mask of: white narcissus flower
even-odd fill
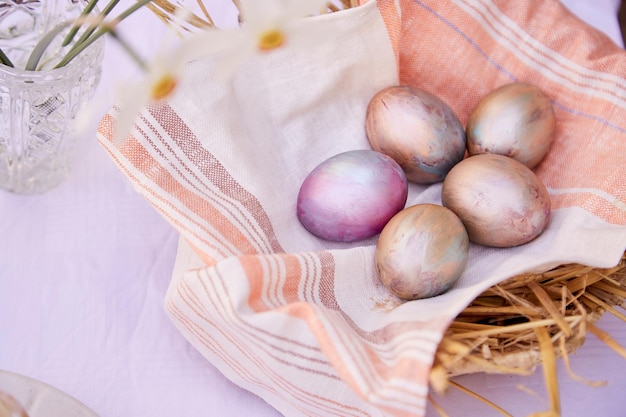
[[[303,29],[298,19],[317,14],[327,6],[327,0],[239,0],[241,16],[243,23],[238,27],[231,29],[222,29],[212,28],[183,40],[170,54],[160,54],[148,65],[145,77],[138,85],[125,87],[121,99],[121,103],[115,125],[114,140],[117,145],[123,143],[131,129],[141,108],[148,104],[159,102],[171,97],[180,81],[184,67],[188,62],[209,54],[221,53],[221,60],[214,76],[222,80],[228,79],[239,65],[252,55],[258,53],[265,53],[289,44],[306,47],[319,38],[320,34]]]
[[[265,53],[287,45],[295,45],[305,48],[317,40],[322,34],[304,27],[298,19],[317,14],[327,6],[328,0],[239,0],[242,26],[232,29],[209,29],[202,33],[188,38],[185,42],[190,53],[189,61],[208,54],[222,53],[221,59],[216,70],[215,78],[219,80],[226,80],[233,74],[237,67],[254,54]]]
[[[142,66],[145,72],[142,80],[139,84],[123,85],[118,95],[120,106],[114,129],[113,142],[118,145],[124,143],[141,109],[148,104],[161,102],[171,97],[179,84],[184,68],[188,62],[187,57],[189,55],[188,46],[181,44],[174,48],[170,47],[169,37],[167,38],[163,50],[158,52],[150,63]],[[175,20],[185,21],[191,13],[188,9],[179,8],[173,16]]]
[[[169,54],[158,54],[148,66],[144,77],[140,83],[124,86],[120,95],[120,103],[114,129],[114,143],[119,144],[124,142],[142,108],[148,104],[161,102],[169,98],[175,91],[180,81],[186,62],[180,51]]]

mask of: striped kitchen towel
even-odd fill
[[[333,35],[334,41],[305,50],[287,47],[245,62],[226,85],[210,78],[217,59],[209,56],[190,63],[178,94],[166,104],[148,106],[140,114],[127,141],[119,146],[111,141],[117,110],[113,109],[101,120],[99,141],[136,188],[180,233],[179,253],[164,305],[172,321],[195,348],[235,383],[259,395],[286,416],[424,416],[429,373],[436,347],[450,321],[483,290],[513,275],[575,262],[603,268],[616,264],[626,248],[626,52],[570,14],[557,0],[531,1],[477,0],[379,0],[345,11],[306,19],[301,23]],[[428,299],[401,303],[379,283],[372,260],[376,238],[350,244],[321,241],[304,230],[296,216],[296,195],[305,176],[321,161],[344,150],[369,148],[364,129],[365,109],[375,91],[401,82],[432,91],[450,104],[464,123],[477,100],[496,87],[515,80],[538,84],[553,100],[558,122],[554,147],[536,171],[548,187],[554,208],[549,227],[538,239],[517,248],[497,249],[471,245],[468,268],[448,293]],[[411,184],[408,204],[440,202],[441,184],[426,186]]]

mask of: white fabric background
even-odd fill
[[[69,179],[46,195],[25,197],[0,191],[0,367],[45,381],[75,396],[103,417],[179,416],[213,415],[226,416],[275,416],[280,415],[260,399],[230,383],[196,352],[180,335],[165,316],[162,305],[173,267],[178,238],[166,222],[137,193],[95,142],[96,121],[79,146],[79,159]],[[568,377],[561,363],[560,369],[564,416],[625,416],[622,394],[626,388],[626,363],[591,335],[588,341],[572,358],[573,370],[588,379],[609,381],[607,388],[591,388]],[[542,375],[538,372],[531,377],[473,375],[457,378],[459,382],[499,403],[516,417],[547,408]],[[137,70],[114,43],[109,42],[105,60],[105,73],[95,103],[103,113],[111,106],[116,84]],[[618,0],[566,0],[566,4],[592,24],[603,30],[618,42],[620,33],[614,17]],[[127,38],[148,52],[159,47],[162,24],[145,10],[124,27]],[[453,392],[439,399],[451,416],[484,416],[499,415],[466,396]],[[616,319],[606,316],[598,324],[626,346],[626,327]],[[214,12],[225,20],[232,18],[231,8]],[[537,392],[539,399],[517,388],[521,384]],[[213,0],[205,3],[223,3],[227,0]],[[428,417],[438,415],[430,409]]]

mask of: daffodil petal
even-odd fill
[[[303,25],[302,22],[297,22],[291,21],[284,29],[288,45],[296,45],[298,49],[305,51],[321,46],[329,42],[333,42],[334,38],[332,32],[320,30],[318,25]]]
[[[223,81],[230,79],[240,64],[248,57],[262,50],[268,53],[275,49],[281,48],[284,43],[293,43],[286,29],[299,36],[293,36],[296,40],[300,36],[298,25],[303,25],[302,17],[318,14],[326,4],[326,0],[240,0],[241,11],[244,22],[240,27],[232,29],[212,29],[188,38],[184,41],[175,57],[176,60],[191,61],[207,55],[211,55],[220,61],[214,74],[218,80]],[[303,37],[315,41],[319,37],[305,33]]]
[[[243,44],[237,51],[234,51],[223,57],[217,64],[213,77],[219,82],[225,83],[231,80],[239,66],[255,53],[255,48],[256,46],[251,43]]]
[[[282,19],[285,11],[284,7],[279,0],[267,0],[263,1],[259,0],[240,0],[241,7],[240,12],[244,25],[250,25],[261,30],[269,25],[272,26]],[[303,2],[307,0],[299,0]]]
[[[92,126],[92,123],[96,120],[98,116],[98,112],[102,107],[101,103],[96,103],[93,99],[88,103],[83,103],[78,110],[75,117],[74,122],[74,128],[76,133],[79,137],[85,135]]]
[[[113,143],[118,146],[122,145],[126,140],[140,111],[149,101],[149,87],[143,83],[141,85],[133,87],[127,87],[126,92],[120,102],[119,110],[115,121],[114,128]]]
[[[230,52],[238,50],[245,41],[245,36],[239,28],[235,29],[208,29],[202,33],[199,33],[189,37],[182,42],[174,57],[177,61],[189,62],[208,55],[225,52]]]
[[[283,6],[287,17],[292,19],[301,17],[305,17],[319,14],[326,6],[329,0],[282,0]]]

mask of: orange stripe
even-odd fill
[[[250,256],[248,257],[240,257],[240,263],[242,268],[248,281],[249,289],[249,294],[247,303],[250,309],[256,313],[263,312],[269,310],[269,306],[263,301],[263,277],[262,268],[259,257]]]
[[[301,268],[301,261],[298,255],[285,253],[263,258],[266,260],[274,260],[277,262],[276,267],[270,271],[269,276],[265,275],[260,258],[252,256],[248,257],[240,257],[239,260],[247,278],[250,289],[250,293],[248,297],[248,304],[252,310],[258,313],[271,310],[277,306],[279,296],[287,303],[297,302],[301,301],[300,283],[304,277],[308,278]],[[267,297],[275,301],[275,303],[268,303],[264,301],[263,293],[264,283],[269,283],[276,282],[276,292],[272,298],[268,292]],[[279,289],[279,280],[276,276],[279,265],[285,270],[285,279]]]
[[[151,179],[157,186],[180,202],[185,207],[206,221],[213,228],[220,234],[214,237],[215,240],[228,242],[244,253],[256,253],[257,250],[237,226],[232,223],[218,208],[197,194],[191,191],[176,180],[168,170],[153,159],[144,147],[134,140],[128,140],[121,150],[127,157],[130,163],[144,173],[149,172],[155,172]],[[155,146],[153,150],[164,156],[159,148]],[[209,235],[208,228],[204,225],[202,229]],[[144,134],[144,140],[150,142],[149,136]]]
[[[498,6],[498,2],[492,2],[503,14],[503,6],[506,11],[505,16],[511,18],[522,28],[533,28],[528,33],[536,40],[541,39],[543,45],[566,57],[567,61],[579,63],[590,61],[589,49],[582,54],[576,54],[584,49],[570,37],[563,39],[561,31],[554,31],[554,22],[573,17],[557,2],[544,2],[530,6],[527,2],[507,2]],[[476,13],[492,23],[491,28],[498,36],[497,45],[502,45],[501,39],[508,39],[514,42],[518,51],[524,54],[529,59],[542,66],[546,72],[559,68],[563,70],[557,75],[567,80],[571,85],[584,86],[588,87],[595,84],[589,81],[601,81],[600,76],[583,73],[575,66],[566,66],[556,61],[543,50],[537,48],[536,44],[529,42],[524,38],[513,35],[509,37],[501,28],[504,23],[499,21],[499,16],[490,11],[484,12],[476,7],[471,7]],[[609,42],[604,42],[594,46],[593,53],[602,56],[613,54],[615,58],[619,60],[617,53],[622,49]],[[624,95],[613,89],[595,87],[602,91],[617,98],[624,99]],[[544,59],[541,61],[527,52],[532,50]],[[472,17],[468,16],[464,21],[456,22],[460,27]],[[538,78],[542,78],[543,71],[534,70]],[[576,80],[573,75],[581,76],[587,83]],[[558,34],[555,42],[549,41],[553,34]],[[503,45],[497,47],[504,50],[502,55],[509,49]],[[537,15],[542,15],[547,18],[541,20],[535,19]],[[483,27],[475,23],[471,25],[465,25],[469,29],[474,26]],[[516,58],[520,67],[527,66]],[[550,22],[550,25],[538,26],[536,22],[540,24]],[[580,42],[585,46],[592,46],[587,42]],[[499,51],[494,51],[493,55],[498,55]]]
[[[587,193],[583,193],[583,195],[575,194],[552,195],[551,198],[553,209],[560,209],[578,207],[592,213],[599,218],[609,223],[620,225],[626,224],[626,212],[622,210],[616,210],[603,199],[595,195]]]
[[[548,48],[553,50],[564,56],[570,61],[576,62],[587,68],[603,72],[608,68],[615,69],[622,69],[622,75],[626,69],[619,63],[624,61],[623,49],[618,46],[605,34],[580,21],[578,17],[573,14],[559,1],[545,1],[532,3],[526,2],[513,2],[506,0],[492,1],[508,18],[513,20]],[[574,68],[570,68],[571,71],[577,72]],[[562,30],[554,30],[556,26]]]
[[[191,235],[198,236],[197,232],[198,228],[205,236],[210,237],[212,241],[224,241],[229,242],[242,252],[247,253],[256,253],[256,249],[241,231],[224,216],[221,211],[201,197],[187,189],[181,184],[158,162],[153,158],[139,141],[131,136],[119,149],[128,160],[124,163],[129,163],[134,167],[145,174],[167,195],[172,196],[191,212],[196,214],[207,221],[220,235],[213,235],[208,229],[206,224],[200,224],[187,215],[183,216],[197,228],[189,229],[177,221],[175,225],[184,236]],[[209,248],[218,249],[215,245],[209,244],[207,240],[201,239]],[[203,248],[204,258],[211,258],[206,252],[207,248]],[[230,255],[227,253],[221,253],[224,257]],[[148,137],[144,136],[144,140],[151,141]],[[112,123],[109,115],[108,123]],[[157,147],[156,152],[162,153]],[[166,217],[171,221],[171,216]],[[179,210],[178,215],[182,215]]]
[[[246,210],[243,214],[242,221],[253,221],[264,231],[264,236],[270,244],[271,252],[284,252],[274,232],[271,220],[264,209],[257,197],[236,181],[220,162],[205,148],[197,137],[171,107],[164,105],[157,108],[151,108],[151,114],[168,134],[169,138],[162,140],[162,145],[166,144],[168,140],[172,140],[192,163],[201,171],[207,180],[217,188],[222,193],[230,198],[235,200]],[[253,232],[246,230],[246,235],[252,236]]]
[[[179,289],[177,298],[196,314],[195,318],[188,317],[178,309],[179,315],[176,316],[182,324],[187,324],[188,331],[209,351],[214,351],[215,344],[210,342],[212,339],[208,330],[202,325],[197,323],[195,319],[201,319],[228,340],[230,344],[228,349],[222,348],[220,357],[232,370],[235,363],[239,369],[245,369],[250,371],[247,378],[242,378],[258,387],[262,387],[265,391],[270,392],[279,397],[292,406],[304,413],[308,411],[299,404],[289,401],[284,395],[284,391],[289,383],[288,381],[278,377],[271,378],[270,374],[274,374],[269,367],[261,361],[257,360],[257,356],[246,351],[247,345],[233,337],[230,332],[226,332],[218,325],[202,315],[183,297]],[[240,364],[233,355],[228,355],[227,352],[231,352],[232,347],[255,364],[271,382],[269,384],[258,378],[258,374]],[[172,303],[170,307],[176,307],[176,303]]]
[[[131,173],[122,162],[113,153],[109,152],[110,156],[120,169],[136,186],[140,188],[142,194],[169,223],[173,225],[176,230],[184,230],[185,228],[179,217],[186,218],[191,221],[183,212],[177,211],[177,216],[171,216],[170,213],[156,203],[157,201],[175,211],[177,210],[168,199],[165,198],[154,190],[148,187]],[[213,264],[215,260],[202,251],[198,250],[197,248],[193,247],[196,252],[206,264]],[[188,237],[192,237],[210,246],[208,241],[194,231],[189,231]],[[106,129],[106,121],[107,117],[105,116],[105,122],[101,126]],[[106,144],[102,143],[106,151],[108,151]]]
[[[336,349],[335,345],[336,341],[327,331],[323,324],[318,320],[319,313],[308,303],[294,303],[281,308],[280,311],[298,318],[305,320],[316,337],[321,348],[329,358],[330,362],[335,366],[342,377],[354,390],[365,396],[365,392],[359,390],[359,385],[352,374],[341,367],[346,359]],[[324,288],[323,293],[332,296],[326,299],[327,307],[337,310],[350,327],[351,332],[343,332],[339,329],[335,332],[340,338],[355,331],[360,337],[380,343],[381,339],[361,330],[345,313],[341,312],[337,302],[334,298],[334,292],[332,279],[334,269],[331,255],[321,255],[326,262],[322,261],[327,272],[322,274],[325,278],[320,285]],[[384,370],[388,367],[383,361],[379,351],[368,348],[365,343],[356,343],[365,349],[366,355],[363,359],[372,364],[376,370]],[[377,375],[370,375],[371,380],[388,380],[396,376],[394,372],[384,373],[377,372]],[[431,328],[435,322],[439,324],[438,330],[442,331],[447,327],[448,319],[437,321],[424,324],[424,328]],[[436,343],[431,341],[424,341],[424,351],[431,355],[436,348]],[[379,336],[392,328],[396,331],[402,331],[401,326],[392,325],[375,333]],[[421,383],[427,385],[428,371],[423,371]],[[430,364],[426,362],[416,369],[429,370]],[[354,343],[345,339],[341,344],[347,347]],[[417,324],[411,322],[407,327],[414,331]],[[369,391],[375,391],[374,387],[368,382]],[[393,348],[395,354],[398,348]],[[352,359],[358,362],[357,358]]]
[[[287,304],[289,304],[300,301],[299,282],[300,284],[303,274],[300,258],[293,256],[288,255],[290,254],[285,254],[280,256],[285,265],[287,278],[282,287],[282,294]]]
[[[225,364],[229,370],[238,376],[241,381],[246,381],[251,384],[277,396],[283,400],[283,393],[275,383],[267,383],[262,379],[258,378],[257,374],[251,369],[242,365],[233,355],[229,354],[232,350],[221,346],[211,337],[211,333],[206,331],[204,327],[196,323],[193,318],[187,317],[178,307],[174,301],[170,300],[166,305],[167,311],[171,314],[171,318],[176,321],[187,330],[200,346],[195,345],[202,354],[206,357],[208,352],[210,352]],[[285,401],[305,414],[309,410],[285,400]],[[219,332],[219,327],[215,327]],[[184,303],[186,301],[179,299]],[[233,381],[239,384],[239,381]]]
[[[401,35],[401,20],[397,10],[394,0],[377,0],[377,6],[380,12],[386,27],[393,51],[396,58],[396,62],[399,68],[399,51]],[[371,0],[360,0],[359,4],[362,5]]]
[[[160,130],[144,119],[144,121],[151,129],[149,133],[143,132],[144,141],[148,144],[166,160],[175,160],[182,168],[178,168],[174,165],[170,165],[170,169],[175,170],[188,188],[197,192],[200,198],[205,198],[208,204],[215,206],[215,209],[230,216],[226,217],[232,218],[233,227],[240,228],[245,235],[249,238],[251,246],[259,247],[258,251],[272,250],[268,243],[268,239],[261,237],[250,228],[252,224],[247,217],[247,213],[237,209],[236,205],[224,198],[228,194],[223,191],[238,187],[232,185],[224,188],[222,181],[228,183],[226,175],[220,177],[220,183],[209,182],[217,187],[220,192],[214,192],[207,183],[206,170],[212,173],[225,169],[209,154],[204,156],[199,160],[192,161],[192,166],[201,165],[204,176],[199,178],[195,171],[188,165],[189,161],[178,156],[172,147],[173,143],[170,138],[165,138],[160,134]],[[193,149],[191,155],[197,155],[196,147],[203,147],[190,138],[184,141],[184,146]],[[170,130],[174,131],[178,128],[169,126]],[[178,130],[185,130],[185,127],[179,127]],[[170,123],[168,117],[166,123]],[[197,214],[202,216],[202,212]]]
[[[236,258],[244,273],[249,283],[253,283],[256,285],[263,282],[263,276],[254,276],[261,271],[257,269],[256,270],[255,265],[261,265],[259,259],[266,256],[245,255]],[[242,320],[240,320],[243,325],[265,335],[273,338],[282,343],[288,343],[293,345],[300,349],[304,349],[311,352],[312,354],[319,355],[320,349],[316,346],[310,346],[278,334],[269,332],[261,328],[253,326]],[[272,311],[264,304],[257,307],[259,308],[255,312],[260,313]],[[251,281],[248,275],[250,271],[254,278]],[[268,255],[274,257],[281,256],[279,255]],[[268,279],[272,276],[270,272],[271,275],[264,277]],[[205,272],[209,275],[209,269]],[[254,301],[253,303],[261,304],[261,303]],[[236,308],[231,305],[232,310]],[[260,289],[255,291],[260,293]],[[208,297],[211,293],[207,292]]]
[[[334,350],[334,343],[333,338],[328,335],[318,319],[318,315],[313,309],[312,304],[297,302],[275,310],[274,311],[288,314],[306,320],[324,351],[328,357],[329,355],[328,349]],[[252,280],[249,276],[258,277],[262,269],[258,257],[252,256],[248,256],[240,263],[248,277],[248,281],[255,284],[259,284],[262,278]],[[367,350],[369,359],[377,369],[385,369],[386,365],[381,361],[380,356],[375,354],[373,350]],[[380,381],[382,375],[382,380],[390,379],[395,377],[394,372],[389,372],[372,378]],[[296,257],[282,254],[274,257],[282,261]],[[344,359],[340,355],[333,363],[336,368],[338,364],[342,364]],[[414,369],[426,369],[431,365],[427,364],[421,364],[421,366],[415,366]],[[253,292],[259,297],[261,290],[259,286],[255,285],[257,289]],[[352,376],[348,374],[342,374],[343,379],[351,380]],[[424,376],[424,383],[426,383],[428,372],[421,372]],[[356,383],[352,380],[353,389],[357,388]],[[434,343],[430,342],[431,348],[435,348]],[[263,304],[262,308],[267,308]],[[341,334],[341,330],[336,333]],[[352,343],[348,341],[348,346]]]
[[[331,413],[340,416],[346,416],[346,410],[362,413],[367,416],[368,415],[365,411],[334,401],[329,398],[323,397],[302,389],[288,380],[282,377],[282,375],[273,371],[273,367],[269,366],[259,358],[258,351],[249,348],[250,343],[235,338],[233,332],[232,326],[224,326],[231,330],[227,332],[222,330],[208,317],[202,314],[198,308],[194,308],[185,298],[179,288],[178,294],[180,299],[196,314],[198,318],[214,327],[240,351],[245,356],[257,365],[275,384],[279,385],[284,389],[291,392],[294,397],[305,403],[328,410],[325,412],[334,411]],[[205,284],[216,285],[216,279],[203,280],[199,274],[195,274],[198,281],[203,287],[205,293],[213,306],[213,311],[219,314],[215,305],[215,301],[217,300],[223,303],[228,302],[233,309],[231,297],[226,300],[220,297],[210,296],[217,293],[208,289]],[[197,294],[188,288],[185,292],[188,297],[196,298]],[[332,404],[344,411],[334,410],[330,409]],[[223,281],[218,275],[213,275],[219,281]],[[238,315],[233,316],[237,321],[241,321]],[[306,399],[311,398],[317,401],[316,403]],[[201,306],[201,302],[197,299],[196,303]],[[306,370],[306,372],[315,373],[314,371]],[[179,285],[187,285],[180,281]],[[221,314],[222,320],[227,318]],[[300,372],[304,370],[304,368],[299,367]],[[280,397],[285,399],[284,394]]]
[[[321,313],[317,311],[313,305],[306,303],[294,303],[277,310],[288,315],[307,321],[309,327],[316,337],[321,348],[341,377],[348,385],[364,399],[375,403],[377,402],[368,396],[378,391],[374,385],[373,380],[384,386],[384,382],[397,378],[404,378],[411,376],[408,380],[413,384],[420,384],[427,387],[430,364],[420,362],[414,359],[400,359],[400,364],[392,368],[382,362],[379,352],[368,347],[364,341],[356,343],[345,338],[353,332],[341,330],[338,326],[334,333],[341,339],[337,340],[329,333],[327,328],[319,319]],[[337,350],[337,345],[342,345],[346,347],[357,345],[366,351],[366,356],[361,358],[350,356],[351,362],[365,365],[365,359],[377,370],[376,375],[371,374],[366,379],[363,374],[354,374],[345,367],[346,357]],[[394,387],[393,391],[407,393],[407,400],[405,404],[414,407],[416,400],[425,399],[421,395],[409,390],[404,390],[400,387]],[[402,415],[403,411],[396,409],[388,408],[387,411],[395,415]],[[402,367],[410,362],[412,367],[406,370]],[[359,368],[361,372],[371,367],[366,366]],[[424,341],[424,345],[434,345],[429,341]],[[365,390],[360,388],[364,382],[366,386]],[[434,352],[436,344],[431,348]],[[362,352],[359,348],[355,352]]]

